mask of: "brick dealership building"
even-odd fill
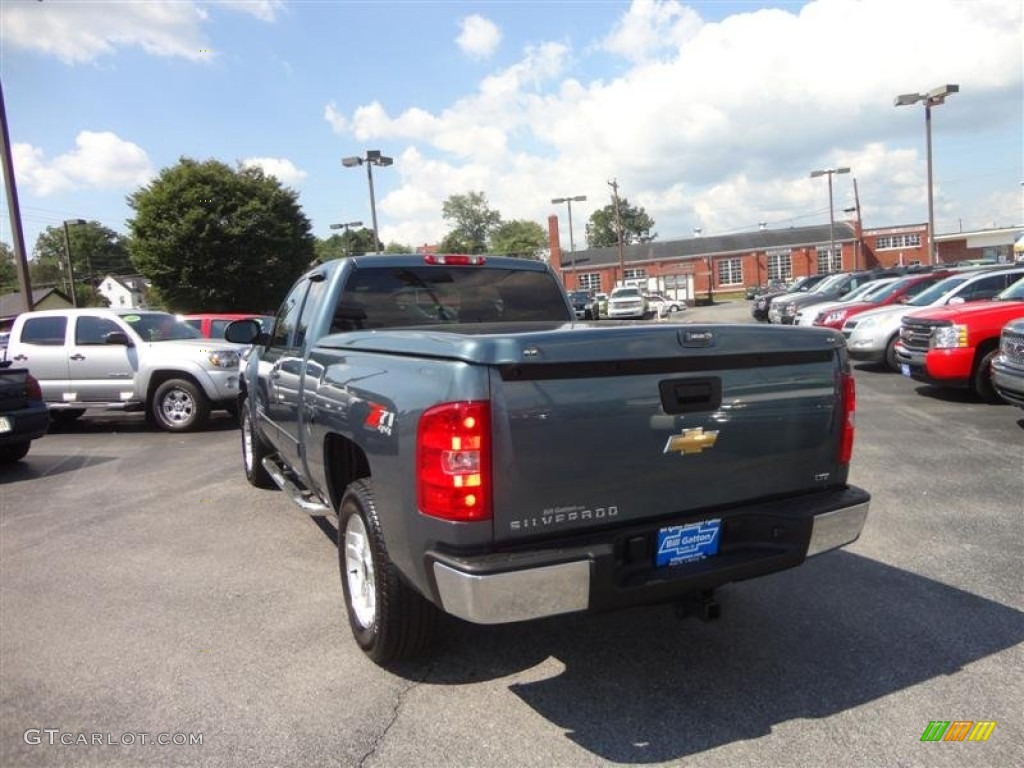
[[[620,283],[633,283],[680,300],[716,293],[736,291],[775,279],[788,280],[805,275],[929,263],[927,224],[862,229],[854,222],[837,222],[831,234],[829,224],[779,229],[760,229],[753,232],[626,245],[619,247],[590,248],[567,254],[561,248],[557,215],[549,216],[550,265],[561,275],[567,290],[582,289],[606,293]],[[1021,227],[976,233],[960,233],[936,236],[939,261],[949,264],[984,258],[1000,261],[1013,261],[1012,244],[1021,231]]]

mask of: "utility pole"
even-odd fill
[[[2,163],[11,227],[15,260],[21,293],[23,297],[26,311],[33,310],[33,298],[20,213],[16,182],[14,172],[2,87],[0,84],[0,163]]]
[[[612,188],[616,222],[618,244],[619,266],[622,283],[625,284],[624,251],[623,237],[617,179],[614,179],[607,182]]]
[[[856,176],[854,177],[853,183],[855,198],[856,220],[856,233],[857,239],[855,245],[855,262],[854,267],[856,271],[860,268],[863,234],[863,229],[861,217],[861,210]]]

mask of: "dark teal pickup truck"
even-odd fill
[[[719,610],[711,592],[720,585],[778,571],[857,539],[866,518],[870,496],[846,483],[853,442],[854,388],[842,336],[834,331],[753,326],[614,322],[578,323],[554,273],[542,262],[477,256],[359,256],[315,266],[296,282],[267,333],[244,319],[228,327],[228,341],[254,345],[240,389],[244,467],[252,485],[282,488],[301,507],[314,515],[337,515],[341,578],[351,628],[360,647],[380,664],[426,651],[443,612],[477,623],[513,622],[572,612],[668,601],[712,619]]]

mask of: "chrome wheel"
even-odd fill
[[[194,398],[187,391],[180,389],[172,389],[165,394],[161,402],[161,409],[165,420],[170,424],[182,425],[192,422],[196,412],[196,404]]]
[[[352,610],[359,625],[366,630],[372,628],[376,618],[376,580],[371,545],[365,525],[360,515],[354,514],[348,518],[345,530],[345,553],[344,557],[345,573]]]

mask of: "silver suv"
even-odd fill
[[[870,310],[856,315],[846,322],[842,328],[850,357],[855,360],[867,362],[884,362],[893,371],[900,370],[895,355],[895,345],[898,338],[903,316],[922,307],[956,305],[968,302],[990,299],[1024,275],[1024,264],[1020,266],[973,269],[947,277],[903,304]]]

